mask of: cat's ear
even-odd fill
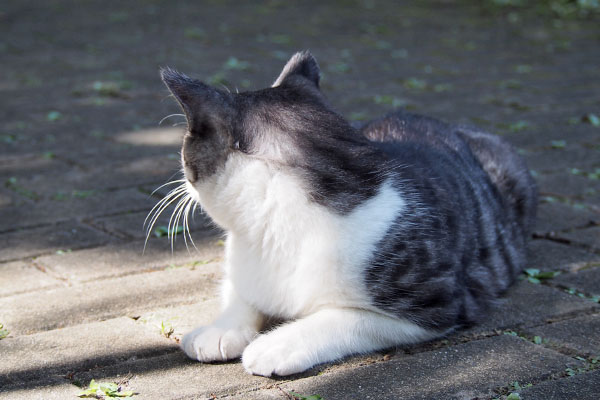
[[[207,123],[211,125],[217,122],[216,119],[221,119],[229,110],[231,102],[231,96],[200,81],[189,77],[171,68],[162,68],[160,72],[162,80],[181,106],[186,116],[188,123],[188,128],[191,133],[200,132],[207,127]]]
[[[315,58],[313,56],[309,51],[303,51],[295,54],[291,57],[272,86],[274,87],[279,86],[283,83],[295,79],[304,79],[313,84],[318,88],[320,79],[320,69]]]

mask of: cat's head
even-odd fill
[[[272,87],[256,91],[234,93],[208,85],[169,68],[161,70],[162,79],[181,106],[187,119],[188,128],[183,140],[182,162],[186,178],[192,184],[211,177],[223,167],[231,155],[237,154],[282,162],[292,162],[301,158],[302,141],[308,140],[308,136],[318,134],[325,127],[347,125],[343,119],[328,108],[319,89],[320,71],[315,58],[308,52],[299,52],[290,58]]]

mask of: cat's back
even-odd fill
[[[512,148],[502,140],[492,135],[474,130],[462,129],[431,118],[402,112],[395,112],[366,124],[360,132],[398,165],[395,174],[398,184],[411,200],[408,212],[399,219],[391,234],[382,243],[367,272],[367,283],[377,305],[391,312],[411,315],[414,320],[435,329],[446,329],[456,325],[477,321],[489,304],[507,289],[525,265],[526,242],[535,213],[536,189],[525,164]]]
[[[385,152],[395,157],[413,159],[415,163],[425,163],[430,170],[436,171],[436,164],[442,174],[457,172],[447,170],[449,159],[461,165],[461,174],[468,179],[473,179],[484,185],[488,179],[500,196],[506,213],[520,224],[522,231],[527,235],[532,229],[535,221],[537,198],[537,187],[524,160],[511,145],[500,137],[469,126],[454,126],[432,118],[401,111],[396,111],[368,123],[361,128],[361,133],[370,140],[375,143]],[[486,173],[480,175],[481,169]]]

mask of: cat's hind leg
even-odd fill
[[[249,373],[265,376],[277,375],[282,376],[302,372],[318,364],[339,359],[355,353],[365,353],[398,345],[418,342],[439,336],[438,332],[429,331],[410,322],[370,311],[369,310],[349,309],[324,309],[305,317],[286,324],[256,338],[244,351],[242,357],[243,366]]]
[[[224,309],[220,315],[211,325],[198,327],[184,336],[181,343],[181,347],[190,358],[203,362],[222,361],[238,358],[246,347],[256,336],[263,325],[265,319],[262,314],[239,298],[230,286],[226,285],[225,291],[226,301]]]

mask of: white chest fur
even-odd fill
[[[347,215],[341,216],[309,200],[304,182],[294,174],[262,160],[253,160],[235,156],[230,158],[224,170],[210,181],[196,187],[202,206],[214,220],[228,231],[226,254],[226,278],[239,296],[265,314],[288,318],[297,318],[331,306],[368,309],[372,308],[364,286],[364,268],[380,240],[403,209],[405,202],[388,181],[382,184],[377,194]]]

